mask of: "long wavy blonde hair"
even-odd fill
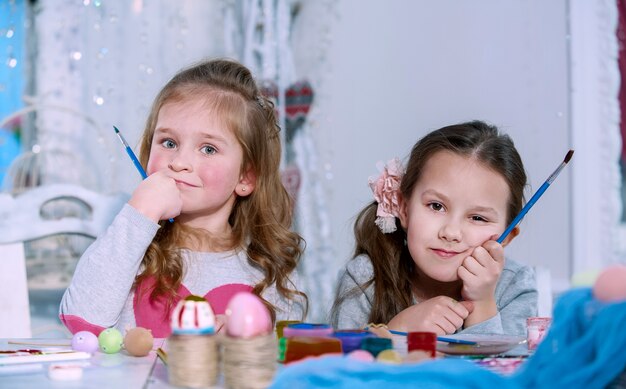
[[[307,297],[290,282],[289,276],[295,269],[301,257],[304,244],[303,239],[290,229],[292,224],[292,200],[283,185],[280,176],[281,142],[274,107],[271,101],[262,95],[250,71],[244,66],[234,61],[221,59],[201,62],[178,73],[167,83],[156,97],[147,120],[140,146],[140,161],[143,166],[147,166],[159,112],[163,104],[201,98],[205,99],[205,106],[217,115],[236,137],[243,150],[242,172],[252,171],[256,178],[254,191],[248,197],[237,197],[229,218],[233,233],[229,238],[215,239],[205,231],[183,226],[178,223],[160,222],[161,227],[143,258],[143,271],[136,277],[135,286],[148,277],[155,277],[156,284],[150,295],[151,299],[167,295],[170,306],[184,277],[184,271],[181,250],[194,241],[207,240],[226,249],[245,249],[251,265],[263,271],[264,277],[253,289],[253,293],[262,298],[261,293],[274,283],[279,293],[291,300],[302,298],[307,301]],[[263,299],[275,320],[275,307]]]

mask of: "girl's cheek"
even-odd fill
[[[472,247],[476,247],[481,246],[485,242],[490,239],[493,235],[497,233],[497,231],[493,230],[495,231],[482,231],[479,233],[475,233],[470,236],[468,236],[468,242]]]
[[[159,157],[158,153],[152,153],[152,151],[148,161],[147,168],[147,174],[150,175],[159,170],[163,168],[163,158]]]
[[[148,162],[146,172],[148,176],[152,175],[156,170],[155,171],[153,160],[151,157]]]

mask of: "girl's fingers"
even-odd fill
[[[462,319],[466,318],[469,314],[470,312],[464,304],[463,303],[465,302],[459,302],[451,298],[451,302],[448,306],[456,315]]]
[[[433,323],[435,328],[434,327],[434,332],[439,336],[448,334],[444,328],[438,323]]]
[[[486,254],[490,256],[492,260],[502,263],[504,260],[504,249],[502,245],[496,241],[490,240],[485,242],[481,248]]]
[[[464,324],[464,319],[458,314],[455,311],[451,310],[445,313],[444,314],[444,319],[453,327],[453,331],[450,333],[453,333]]]
[[[444,315],[439,318],[436,323],[444,332],[443,334],[450,334],[456,332],[457,327],[455,325],[449,318]]]
[[[460,304],[464,306],[467,310],[469,312],[468,315],[474,310],[474,303],[471,301],[461,301]]]
[[[457,271],[458,277],[462,280],[464,284],[466,284],[476,278],[476,275],[475,275],[468,270],[464,266],[460,266]]]
[[[489,251],[483,246],[479,246],[474,249],[472,255],[480,265],[484,267],[488,267],[492,265],[497,261]]]
[[[483,272],[484,267],[486,267],[484,264],[480,263],[480,262],[477,258],[472,255],[465,258],[465,259],[462,266],[466,269],[472,274],[476,276]]]

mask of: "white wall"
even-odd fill
[[[575,273],[594,273],[606,266],[618,262],[626,263],[626,224],[621,224],[622,205],[621,192],[621,175],[618,163],[621,155],[620,106],[618,98],[621,78],[618,63],[619,48],[616,33],[618,22],[617,2],[613,0],[586,1],[582,0],[570,0],[571,52],[570,66],[571,82],[571,126],[572,142],[577,151],[577,168],[573,169],[572,204],[572,256]]]
[[[459,2],[448,0],[435,2],[342,0],[338,6],[338,18],[333,26],[327,57],[329,72],[320,88],[325,99],[317,100],[316,109],[324,121],[317,140],[322,161],[333,177],[328,182],[337,270],[349,259],[353,248],[352,225],[354,216],[371,198],[366,178],[377,173],[376,162],[397,156],[405,158],[416,140],[427,132],[445,125],[473,119],[482,119],[497,125],[512,136],[525,163],[532,188],[527,194],[527,200],[562,160],[570,146],[569,125],[568,42],[566,1],[501,1]],[[570,209],[571,168],[562,173],[521,224],[522,234],[507,249],[507,256],[525,263],[547,265],[559,283],[569,278],[571,270]]]

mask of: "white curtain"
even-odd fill
[[[179,69],[203,58],[224,55],[221,16],[221,2],[199,0],[157,1],[97,0],[39,0],[34,11],[35,55],[35,102],[40,107],[37,124],[37,142],[42,151],[73,156],[73,169],[88,169],[90,175],[98,177],[98,189],[105,192],[123,191],[131,192],[140,178],[115,137],[112,126],[117,125],[133,148],[137,145],[153,98],[165,82]],[[71,168],[69,164],[48,169]]]

